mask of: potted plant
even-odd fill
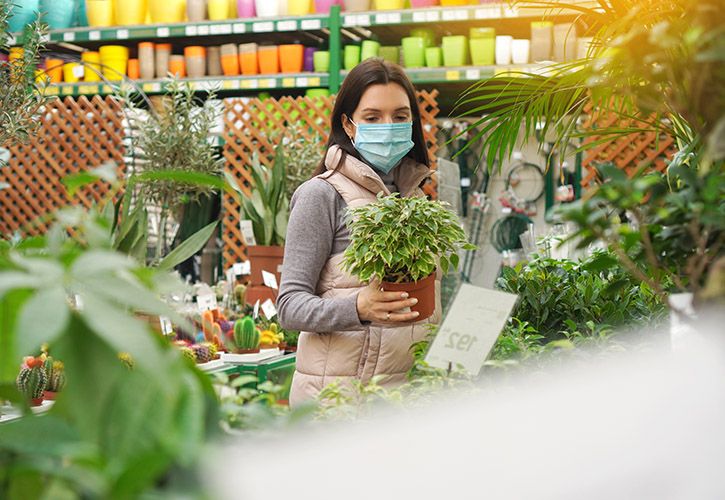
[[[47,384],[44,393],[44,400],[55,400],[57,393],[61,391],[65,385],[66,379],[64,364],[60,361],[56,361],[52,357],[48,356],[45,360],[44,367],[46,374]]]
[[[456,251],[476,248],[467,242],[466,236],[455,214],[441,202],[428,200],[421,197],[402,198],[396,193],[389,196],[379,196],[377,202],[348,209],[347,222],[350,231],[351,243],[344,253],[343,268],[364,281],[380,280],[385,291],[407,291],[412,298],[418,298],[418,303],[411,309],[419,313],[418,321],[432,316],[435,306],[435,272],[439,264],[443,273],[447,273],[450,266],[457,267],[459,259]]]
[[[284,254],[284,245],[289,215],[289,200],[286,193],[286,176],[284,155],[281,142],[276,149],[272,168],[268,168],[261,164],[259,158],[255,153],[251,167],[253,185],[249,194],[242,191],[237,182],[229,173],[225,174],[230,185],[238,195],[241,206],[242,224],[246,221],[251,221],[254,238],[254,242],[247,241],[247,251],[251,266],[251,285],[256,286],[264,284],[262,273],[263,270],[277,275],[278,282],[281,275],[279,270]]]
[[[25,357],[16,381],[17,389],[26,397],[26,399],[30,402],[31,406],[38,406],[42,404],[44,392],[47,385],[47,376],[44,364],[44,360],[42,356],[40,357]]]
[[[235,322],[233,339],[236,353],[241,354],[245,354],[258,353],[260,350],[260,333],[256,326],[252,317],[246,315],[246,317]]]
[[[275,349],[279,348],[284,349],[283,343],[284,339],[284,335],[280,332],[279,327],[276,323],[270,323],[268,327],[261,331],[260,336],[260,349]]]

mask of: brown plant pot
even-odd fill
[[[260,349],[278,349],[280,345],[276,344],[260,344]]]
[[[238,354],[250,354],[259,353],[260,351],[260,347],[253,349],[236,349],[235,353]]]
[[[281,274],[278,270],[283,262],[284,250],[284,246],[265,246],[257,245],[247,247],[247,251],[251,267],[251,285],[264,285],[262,270],[275,274],[279,285],[281,278]]]
[[[40,406],[45,398],[41,397],[39,398],[35,398],[31,399],[30,404],[30,406],[35,407]]]
[[[420,314],[414,321],[420,321],[429,318],[434,312],[436,303],[435,296],[435,272],[430,275],[416,282],[408,283],[396,283],[382,282],[382,288],[387,292],[407,292],[410,298],[417,298],[419,302],[410,309]]]
[[[44,399],[47,400],[55,400],[56,398],[57,392],[53,391],[46,391],[48,390],[44,391]]]
[[[288,352],[297,352],[297,346],[286,346],[285,351]]]
[[[260,286],[248,286],[246,292],[245,299],[247,304],[252,305],[252,306],[259,300],[260,304],[265,302],[268,298],[274,302],[276,301],[276,291],[268,287],[262,285]]]

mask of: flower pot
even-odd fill
[[[531,62],[547,61],[551,60],[552,56],[553,32],[553,23],[548,21],[543,21],[541,22],[531,22],[531,29],[530,58]]]
[[[208,16],[209,20],[225,20],[230,18],[230,9],[231,5],[229,0],[208,0]]]
[[[79,82],[82,76],[82,67],[79,63],[71,62],[63,65],[63,78],[66,83],[75,83]]]
[[[257,17],[271,17],[278,16],[280,12],[280,6],[278,0],[255,0],[255,9]]]
[[[128,25],[140,25],[145,23],[147,15],[147,0],[115,0],[115,22],[119,25],[125,26]]]
[[[25,26],[33,22],[37,18],[39,10],[39,0],[13,0],[8,2],[10,13],[8,28],[10,32],[21,32]]]
[[[248,285],[246,291],[245,300],[248,305],[253,306],[258,300],[261,304],[268,300],[276,301],[276,291],[264,285]]]
[[[122,80],[126,74],[129,55],[129,48],[117,45],[108,45],[102,46],[99,49],[104,78],[114,81]]]
[[[199,46],[187,46],[184,50],[185,63],[188,76],[192,78],[201,78],[205,76],[206,72],[206,51],[205,47]]]
[[[398,64],[400,63],[400,47],[396,46],[382,46],[379,50],[379,56],[386,61]]]
[[[307,89],[305,92],[305,97],[316,98],[326,97],[330,96],[330,90],[325,88],[314,88],[312,89]],[[310,115],[314,115],[313,111]]]
[[[304,51],[303,62],[303,71],[308,72],[312,72],[314,69],[314,55],[317,49],[313,47],[305,47]]]
[[[558,24],[553,26],[553,60],[560,62],[566,62],[575,59],[577,54],[577,34],[575,25],[568,23],[563,24]]]
[[[88,26],[88,19],[86,7],[86,0],[79,0],[75,14],[73,24],[74,27],[83,27]]]
[[[171,55],[169,58],[169,72],[173,75],[178,78],[184,78],[186,75],[186,67],[185,60],[184,56],[180,55]]]
[[[33,407],[41,406],[43,402],[44,398],[42,397],[38,398],[34,398],[30,400],[30,406]]]
[[[468,45],[466,36],[459,35],[457,36],[447,36],[442,38],[442,45],[444,65],[447,66],[465,66],[467,63],[467,51]]]
[[[44,13],[43,19],[48,25],[50,29],[58,30],[59,29],[67,29],[71,27],[73,23],[78,0],[41,0],[40,5],[40,12]]]
[[[314,0],[315,12],[318,13],[322,13],[329,14],[330,10],[333,5],[340,5],[340,0]]]
[[[410,0],[411,7],[414,8],[421,8],[437,6],[439,4],[437,0]]]
[[[444,7],[451,6],[461,6],[468,5],[468,0],[440,0],[440,5]]]
[[[371,0],[344,0],[343,4],[344,6],[344,11],[349,12],[354,12],[367,11],[371,10]]]
[[[495,65],[507,65],[511,64],[511,52],[513,37],[511,36],[496,36],[495,43]]]
[[[527,64],[529,61],[530,41],[527,39],[513,39],[511,46],[511,59],[514,64]]]
[[[275,74],[279,73],[279,50],[277,46],[260,46],[258,49],[258,57],[259,69],[261,74]]]
[[[81,59],[84,66],[84,82],[96,82],[101,81],[102,68],[101,64],[100,53],[92,51],[86,51],[81,54]]]
[[[187,9],[187,18],[189,22],[196,22],[205,21],[207,14],[207,4],[206,0],[187,0],[186,11]]]
[[[156,24],[161,23],[163,24],[183,22],[186,14],[185,4],[185,0],[149,0],[149,10],[151,21]]]
[[[443,57],[442,53],[442,49],[439,47],[429,47],[425,49],[425,56],[426,66],[429,67],[434,68],[442,66]]]
[[[140,69],[139,60],[136,58],[132,58],[128,60],[127,67],[127,73],[128,77],[132,80],[136,80],[140,79]]]
[[[298,16],[307,15],[312,13],[312,0],[288,0],[287,7],[287,14],[291,16]]]
[[[375,0],[375,10],[400,10],[404,8],[405,4],[405,0]]]
[[[235,349],[235,353],[238,354],[252,354],[259,353],[260,351],[260,347],[258,347],[254,349]]]
[[[112,0],[85,0],[86,11],[88,22],[88,26],[95,27],[103,27],[115,25],[114,14],[114,6]]]
[[[236,44],[225,44],[221,46],[221,63],[223,72],[225,76],[237,76],[240,74],[239,63],[239,56]]]
[[[435,46],[436,44],[436,38],[434,30],[423,28],[417,28],[410,31],[410,37],[418,37],[423,39],[425,48]]]
[[[366,40],[362,42],[361,49],[361,54],[360,58],[362,62],[363,61],[370,58],[378,57],[379,55],[380,46],[381,46],[379,42],[372,40]]]
[[[257,45],[256,43],[240,44],[239,47],[239,59],[242,75],[257,75],[259,72]]]
[[[42,400],[54,401],[55,400],[57,396],[57,392],[55,391],[50,391],[46,390],[44,392]]]
[[[313,56],[313,63],[314,71],[322,73],[329,71],[330,59],[330,51],[316,51]]]
[[[423,67],[425,64],[425,43],[423,38],[419,37],[404,37],[402,40],[404,66],[410,68]]]
[[[50,83],[61,83],[63,79],[63,67],[64,61],[60,59],[48,58],[45,61],[45,71],[50,80]]]
[[[155,67],[154,44],[150,42],[143,42],[138,45],[138,54],[140,69],[140,77],[144,80],[152,80],[155,75]]]
[[[344,57],[343,55],[344,62],[343,66],[345,70],[351,70],[360,63],[361,46],[356,45],[346,45],[344,48]]]
[[[414,321],[420,321],[426,319],[432,315],[435,309],[436,300],[435,295],[435,284],[436,276],[433,272],[431,275],[416,282],[410,283],[393,283],[383,282],[381,286],[385,292],[407,292],[410,298],[417,298],[419,302],[410,309],[420,314]]]
[[[303,68],[304,46],[300,44],[279,45],[280,71],[283,73],[300,73]]]
[[[281,269],[284,253],[284,246],[268,246],[256,245],[247,247],[247,253],[250,261],[251,269],[251,275],[250,277],[252,285],[264,285],[262,271],[266,271],[275,274],[279,285],[281,278]]]
[[[481,66],[493,65],[495,60],[495,28],[470,28],[470,35],[469,45],[472,63],[472,65]]]
[[[252,18],[256,16],[255,0],[237,0],[237,16],[241,18]]]
[[[157,78],[166,78],[169,71],[169,60],[171,53],[172,48],[171,44],[155,44],[155,69]]]
[[[218,46],[214,46],[210,47],[207,47],[207,75],[212,76],[219,76],[223,75],[223,71],[221,63],[221,48]]]

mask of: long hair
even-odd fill
[[[326,148],[325,155],[331,146],[336,145],[340,147],[343,153],[338,164],[334,166],[335,171],[345,160],[347,154],[363,161],[344,129],[342,123],[342,116],[352,117],[353,113],[358,106],[363,94],[370,85],[396,83],[404,89],[409,98],[413,121],[412,139],[415,145],[406,156],[429,167],[429,159],[421,121],[417,97],[413,86],[403,69],[399,65],[385,61],[379,58],[372,58],[364,61],[351,70],[345,79],[338,93],[331,117],[331,132]],[[323,174],[327,170],[324,156],[312,176]]]

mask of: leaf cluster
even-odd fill
[[[365,282],[375,279],[394,283],[415,282],[432,274],[439,264],[445,274],[451,266],[456,269],[459,260],[457,251],[474,248],[467,241],[466,235],[455,214],[441,202],[419,197],[404,198],[395,193],[389,196],[379,195],[377,202],[347,209],[346,224],[350,231],[351,243],[345,251],[343,265],[345,269]]]

